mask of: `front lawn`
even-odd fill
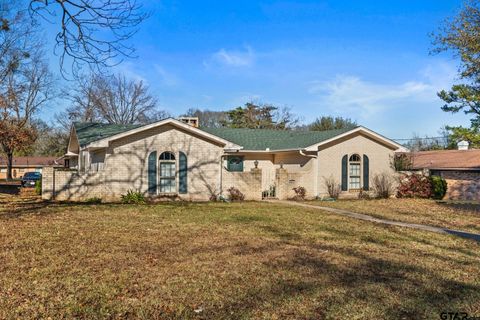
[[[441,312],[462,311],[480,317],[480,244],[455,237],[369,223],[309,209],[257,202],[236,204],[211,203],[195,204],[165,204],[146,206],[100,205],[47,205],[41,202],[12,204],[4,201],[0,206],[0,318],[106,318],[281,319],[403,319],[439,318]]]
[[[453,202],[442,202],[425,199],[376,199],[374,200],[341,200],[332,202],[330,201],[313,201],[308,203],[322,206],[338,208],[366,214],[380,218],[411,223],[424,224],[435,226],[462,230],[480,234],[480,204]]]

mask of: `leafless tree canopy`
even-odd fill
[[[134,53],[134,48],[127,42],[135,33],[139,24],[149,15],[143,11],[141,5],[135,0],[30,0],[30,10],[34,16],[38,15],[58,26],[58,32],[56,36],[56,43],[62,69],[65,73],[65,57],[72,57],[72,71],[74,75],[78,75],[79,71],[86,65],[96,70],[118,63],[125,57],[131,57]]]
[[[134,81],[126,79],[123,75],[109,76],[102,76],[94,75],[88,79],[84,78],[80,79],[74,89],[68,92],[72,105],[67,109],[66,113],[60,115],[56,118],[65,126],[69,126],[72,121],[101,122],[116,124],[126,124],[147,123],[168,117],[168,113],[157,108],[157,99],[149,93],[149,88],[141,81]]]
[[[222,127],[224,122],[228,119],[226,111],[219,111],[205,110],[190,108],[186,113],[181,116],[194,117],[199,117],[199,123],[200,127],[213,127],[215,128]]]
[[[32,123],[33,118],[51,97],[54,91],[53,84],[53,79],[50,73],[42,51],[42,44],[38,39],[37,31],[25,11],[18,11],[16,1],[8,2],[0,2],[0,17],[1,21],[0,40],[0,145],[8,160],[7,165],[7,179],[12,177],[11,171],[14,152],[27,148],[36,140],[36,131]]]

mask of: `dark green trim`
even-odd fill
[[[348,191],[348,155],[344,155],[342,158],[341,163],[341,190],[344,191]]]
[[[187,157],[183,152],[179,152],[179,193],[181,194],[185,194],[189,191],[187,186],[188,185],[187,174],[188,170]]]
[[[157,152],[155,151],[151,152],[148,158],[148,193],[152,195],[156,194],[157,188]]]
[[[369,158],[367,155],[363,155],[363,189],[366,191],[370,190],[369,189]]]

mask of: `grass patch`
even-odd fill
[[[373,200],[341,200],[332,202],[320,201],[314,201],[308,202],[311,204],[348,210],[359,213],[368,214],[375,217],[380,218],[411,223],[423,224],[454,229],[462,230],[475,233],[480,233],[480,204],[453,202],[437,201],[425,199],[377,199]]]
[[[31,199],[13,205],[4,201],[0,208],[0,318],[150,318],[175,319],[183,318],[221,319],[376,318],[388,319],[409,318],[438,318],[441,311],[461,310],[474,315],[480,315],[480,244],[454,237],[368,223],[309,209],[263,203],[208,203],[194,204],[172,203],[142,206],[105,204],[93,205],[46,204]]]

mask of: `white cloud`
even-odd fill
[[[396,84],[389,84],[366,81],[357,76],[347,75],[338,75],[334,79],[327,81],[315,81],[311,82],[308,91],[314,95],[318,95],[322,106],[327,106],[339,114],[354,114],[362,118],[368,118],[373,114],[380,113],[394,108],[403,107],[414,107],[417,105],[424,105],[427,103],[434,103],[439,101],[436,94],[439,90],[447,88],[451,85],[454,69],[447,65],[440,64],[438,65],[430,65],[420,71],[418,79]]]
[[[204,64],[207,68],[213,64],[221,65],[231,67],[247,67],[253,65],[255,60],[255,56],[254,52],[251,47],[247,46],[245,50],[241,51],[228,51],[223,48],[216,52],[206,61],[204,61]]]

